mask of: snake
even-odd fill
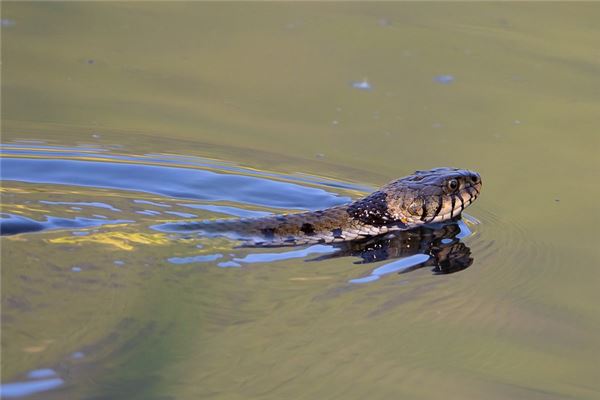
[[[209,220],[204,221],[162,224],[161,230],[184,232],[196,231],[209,236],[224,236],[242,241],[247,246],[293,246],[322,243],[326,244],[359,240],[398,231],[406,231],[428,225],[442,223],[460,218],[462,212],[479,197],[482,186],[481,177],[478,173],[464,169],[443,167],[426,170],[419,170],[410,175],[392,181],[373,193],[349,203],[320,210],[252,218]]]

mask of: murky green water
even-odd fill
[[[2,3],[2,214],[27,231],[2,238],[2,378],[3,396],[98,399],[382,398],[599,399],[598,365],[600,357],[600,253],[597,246],[600,109],[600,5],[592,3],[422,4],[20,3]],[[152,228],[165,221],[304,210],[339,204],[411,171],[449,165],[477,170],[485,182],[482,196],[471,209],[460,242],[469,248],[472,265],[454,274],[433,274],[428,267],[363,284],[351,284],[390,262],[358,263],[359,256],[327,257],[328,249],[240,249],[226,239],[174,236]]]

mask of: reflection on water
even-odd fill
[[[250,253],[242,257],[235,257],[232,253],[230,259],[216,264],[221,267],[239,267],[243,264],[268,263],[299,258],[308,261],[323,261],[343,257],[358,257],[361,261],[354,261],[355,265],[393,260],[397,260],[374,269],[368,277],[350,280],[351,283],[363,283],[375,281],[381,277],[395,272],[404,273],[425,267],[431,267],[434,275],[449,274],[464,270],[473,264],[472,250],[460,240],[473,234],[471,230],[461,219],[448,223],[422,227],[409,231],[396,232],[363,240],[326,245],[314,245],[296,250],[283,249],[273,252],[276,248],[271,247],[269,252]],[[174,264],[184,264],[208,262],[223,258],[228,259],[222,253],[184,257],[172,257],[167,260]],[[240,238],[244,249],[251,252],[253,247]],[[316,254],[323,254],[312,258]],[[225,234],[224,237],[232,237]]]
[[[64,380],[58,376],[58,374],[55,370],[48,368],[44,368],[30,371],[26,374],[27,381],[16,382],[0,384],[0,395],[4,398],[17,398],[39,393],[58,388],[64,384]]]
[[[369,276],[351,280],[351,283],[364,283],[374,281],[385,275],[393,273],[404,273],[425,267],[431,267],[434,274],[449,274],[464,270],[473,264],[470,248],[459,240],[470,235],[471,231],[461,219],[455,222],[433,227],[421,227],[414,230],[394,233],[357,242],[342,243],[338,245],[338,251],[330,255],[322,256],[314,260],[321,260],[336,257],[343,257],[352,256],[361,258],[355,263],[371,263],[389,260],[400,259],[377,268],[373,270]]]
[[[64,380],[60,378],[53,378],[49,379],[44,379],[27,381],[7,383],[0,385],[0,393],[3,398],[18,398],[48,391],[49,390],[56,389],[64,384]]]
[[[134,222],[131,220],[111,220],[103,218],[99,219],[80,217],[76,217],[71,219],[49,216],[45,216],[45,220],[40,221],[18,215],[7,213],[2,213],[2,218],[0,218],[0,235],[11,235],[23,233],[40,231],[50,229],[79,229],[83,228],[96,227],[109,224],[122,224]]]
[[[70,185],[143,192],[180,199],[190,199],[206,201],[237,201],[252,205],[259,205],[277,208],[300,209],[311,209],[315,207],[328,207],[347,202],[347,197],[336,196],[321,189],[313,188],[295,183],[282,182],[253,176],[229,173],[218,173],[206,170],[125,163],[120,163],[23,158],[2,158],[3,180],[36,183]],[[264,193],[279,193],[279,196],[264,197]]]
[[[331,245],[313,245],[300,250],[287,250],[275,253],[270,252],[268,253],[262,253],[250,254],[242,258],[234,258],[234,261],[242,263],[265,263],[300,258],[304,258],[314,254],[319,254],[326,253],[324,254],[334,253],[336,250],[335,246]]]

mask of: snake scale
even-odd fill
[[[345,205],[337,206],[318,211],[253,218],[213,220],[206,221],[164,224],[161,228],[173,231],[198,231],[208,235],[220,235],[245,241],[245,245],[262,246],[289,246],[322,243],[333,243],[357,240],[384,234],[393,231],[405,231],[429,224],[444,222],[459,217],[464,209],[475,201],[481,192],[482,182],[479,174],[468,170],[449,168],[436,168],[431,170],[417,171],[413,174],[393,181],[367,196]]]

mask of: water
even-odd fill
[[[594,399],[600,397],[596,368],[600,356],[599,253],[596,244],[599,110],[598,5],[592,3],[520,4],[404,4],[2,3],[2,11],[2,396],[8,398],[109,398],[122,399],[209,398],[485,398]],[[469,168],[482,173],[483,193],[461,222],[356,244],[257,249],[240,247],[230,239],[158,230],[162,223],[195,219],[245,217],[317,209],[347,202],[411,171],[442,166]]]

